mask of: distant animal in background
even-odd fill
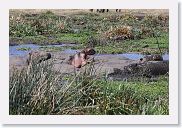
[[[80,52],[79,52],[73,56],[70,56],[69,61],[68,59],[68,64],[70,64],[77,68],[80,68],[87,64],[87,60],[89,59],[88,55],[94,55],[96,53],[94,49],[90,48],[86,48],[84,49]]]
[[[161,55],[156,54],[152,55],[145,56],[142,58],[140,58],[140,61],[141,63],[149,61],[163,61],[163,57]]]
[[[93,12],[95,10],[93,9],[89,9],[89,11]]]
[[[42,62],[43,61],[45,61],[51,58],[51,53],[41,52],[37,51],[33,51],[29,53],[28,56],[27,60],[26,61],[29,66],[31,63],[38,64]]]
[[[102,13],[107,12],[109,12],[109,9],[96,9],[96,12]],[[121,12],[121,9],[117,9],[114,11],[118,12]],[[90,12],[94,12],[94,9],[89,9]]]
[[[116,9],[116,12],[121,12],[121,9]]]
[[[97,9],[97,12],[101,13],[108,12],[109,12],[109,9]]]

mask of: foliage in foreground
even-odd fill
[[[169,114],[168,95],[168,78],[162,77],[159,81],[155,82],[146,83],[142,82],[132,82],[110,81],[106,79],[98,79],[95,75],[95,70],[92,64],[86,67],[84,72],[76,72],[72,75],[64,74],[57,71],[52,70],[52,64],[47,62],[42,63],[37,65],[33,64],[29,67],[21,70],[14,69],[10,74],[9,104],[9,114],[12,115],[35,115],[47,115],[51,114],[58,115],[69,114],[73,115],[77,114],[100,115],[114,115],[112,114],[121,115],[137,114],[152,115],[156,114],[159,115],[164,115]]]

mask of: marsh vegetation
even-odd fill
[[[42,45],[49,44],[74,43],[81,44],[82,47],[87,46],[94,46],[98,53],[119,53],[132,52],[155,53],[159,53],[158,46],[158,42],[163,53],[168,52],[169,37],[168,33],[169,19],[168,15],[159,13],[158,15],[147,14],[143,13],[139,14],[129,12],[127,13],[116,13],[112,12],[104,13],[92,13],[82,9],[82,12],[64,15],[59,15],[50,11],[45,11],[41,13],[29,13],[23,12],[19,13],[15,13],[16,11],[10,12],[10,44],[17,43],[34,43]]]
[[[131,82],[123,81],[113,81],[109,80],[105,77],[101,78],[95,74],[95,70],[93,65],[89,65],[85,68],[84,72],[79,72],[72,75],[64,74],[59,71],[53,71],[51,62],[49,63],[45,62],[38,65],[32,65],[26,69],[21,70],[14,69],[10,77],[10,95],[9,99],[10,105],[10,114],[17,114],[26,115],[33,114],[37,115],[58,114],[79,114],[83,115],[87,114],[106,115],[115,114],[128,115],[133,114],[142,115],[158,115],[169,114],[168,105],[168,76],[161,76],[158,81],[148,82],[143,78],[143,81],[135,81]]]
[[[10,10],[9,24],[10,46],[26,44],[35,44],[39,45],[38,50],[49,52],[53,55],[53,59],[36,64],[34,59],[30,65],[19,68],[13,66],[10,68],[9,89],[9,114],[12,115],[169,115],[169,77],[168,73],[154,77],[141,77],[136,79],[116,80],[108,79],[108,69],[117,67],[122,68],[127,64],[134,61],[124,58],[118,58],[114,55],[122,53],[160,54],[169,53],[169,20],[168,13],[160,13],[154,14],[144,13],[145,11],[140,10],[140,13],[123,11],[116,13],[111,11],[104,13],[91,12],[87,10],[69,10],[61,12],[63,10],[46,10],[39,12],[34,12],[34,10],[22,10]],[[65,72],[65,65],[62,61],[68,56],[57,54],[66,49],[79,50],[87,47],[91,47],[95,49],[97,54],[96,58],[96,62],[89,63],[80,70],[70,67],[66,69],[73,70],[72,73]],[[22,47],[15,49],[21,51],[30,51],[31,47]],[[101,65],[107,63],[105,67],[99,66],[105,69],[101,72],[97,65]],[[61,47],[55,46],[62,44],[74,44]],[[55,68],[57,64],[60,68]],[[58,57],[59,61],[56,60]]]

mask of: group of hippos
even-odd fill
[[[84,49],[72,56],[69,56],[69,58],[67,62],[68,64],[72,65],[77,68],[80,68],[86,65],[89,58],[89,55],[93,55],[97,52],[92,48],[86,48]],[[28,56],[27,60],[26,61],[28,65],[33,64],[31,63],[35,63],[37,64],[43,62],[41,61],[45,61],[51,59],[52,55],[51,57],[51,53],[48,53],[36,51],[33,51],[29,53]]]
[[[169,70],[169,61],[167,60],[163,60],[163,58],[161,55],[155,54],[153,55],[148,55],[141,58],[135,63],[133,63],[129,64],[122,69],[114,68],[112,73],[108,74],[108,76],[121,77],[129,75],[130,76],[136,75],[137,76],[142,76],[150,77],[155,76],[168,74]],[[78,52],[74,55],[68,57],[67,62],[70,66],[71,65],[76,68],[81,68],[85,66],[85,65],[89,63],[89,60],[90,56],[95,54],[97,52],[92,48],[86,48]],[[36,64],[40,63],[43,61],[49,60],[52,57],[50,53],[31,51],[28,56],[27,63],[29,66],[32,62],[36,62]]]

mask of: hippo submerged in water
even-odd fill
[[[70,64],[77,68],[80,68],[87,64],[87,60],[89,59],[88,55],[93,55],[97,52],[92,48],[85,48],[85,49],[80,52],[79,52],[73,56],[70,56],[69,61],[68,59],[68,64]]]
[[[140,63],[146,62],[149,61],[163,61],[163,57],[161,55],[155,54],[153,55],[149,55],[145,56],[142,58],[140,58]]]

